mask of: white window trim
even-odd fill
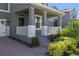
[[[10,10],[10,3],[8,3],[8,10],[6,10],[0,9],[1,12],[8,12],[9,14]]]
[[[35,17],[40,17],[40,28],[36,28],[36,30],[41,30],[42,26],[41,24],[42,22],[42,16],[38,15],[35,15]],[[36,24],[35,22],[35,27],[36,25]],[[35,21],[36,22],[36,18]]]

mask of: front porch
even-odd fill
[[[51,11],[50,13],[51,10],[40,9],[39,7],[32,7],[34,6],[30,7],[24,10],[22,10],[16,13],[18,16],[18,20],[17,24],[18,24],[16,27],[16,34],[20,35],[24,35],[28,37],[32,37],[41,36],[45,36],[50,35],[49,33],[49,29],[48,31],[49,27],[48,22],[49,18],[56,16],[59,17],[57,16],[61,17],[61,13],[60,16],[58,12],[58,14],[55,13],[56,11],[52,13]],[[60,22],[59,26],[61,24]],[[60,18],[60,20],[61,20],[61,19]]]

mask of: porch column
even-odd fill
[[[62,20],[61,16],[58,16],[59,24],[59,33],[62,28]]]
[[[47,18],[47,12],[45,10],[43,14],[42,25],[42,35],[44,35],[44,36],[48,35],[48,29]]]
[[[28,29],[28,37],[35,37],[35,20],[34,13],[34,9],[35,8],[31,7],[29,9],[29,16]]]

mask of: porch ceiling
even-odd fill
[[[17,12],[16,13],[16,14],[23,15],[24,15],[24,14],[29,12],[28,8]],[[39,15],[43,15],[44,10],[36,9],[35,10],[35,14]],[[50,17],[57,16],[57,15],[47,12],[47,16]]]
[[[35,14],[42,15],[44,14],[44,11],[43,10],[35,9]],[[57,15],[49,13],[47,13],[47,16],[57,16]]]
[[[43,5],[39,3],[30,3],[32,7],[36,8],[40,10],[47,11],[49,15],[57,15],[55,16],[59,15],[62,15],[62,17],[65,13],[62,12],[53,8]]]

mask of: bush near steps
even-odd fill
[[[75,39],[67,37],[60,37],[57,39],[58,41],[51,43],[48,47],[48,54],[54,56],[60,56],[67,55],[65,56],[70,55],[76,55],[77,54],[78,56],[79,52],[78,54],[79,50],[77,47],[77,41]]]

